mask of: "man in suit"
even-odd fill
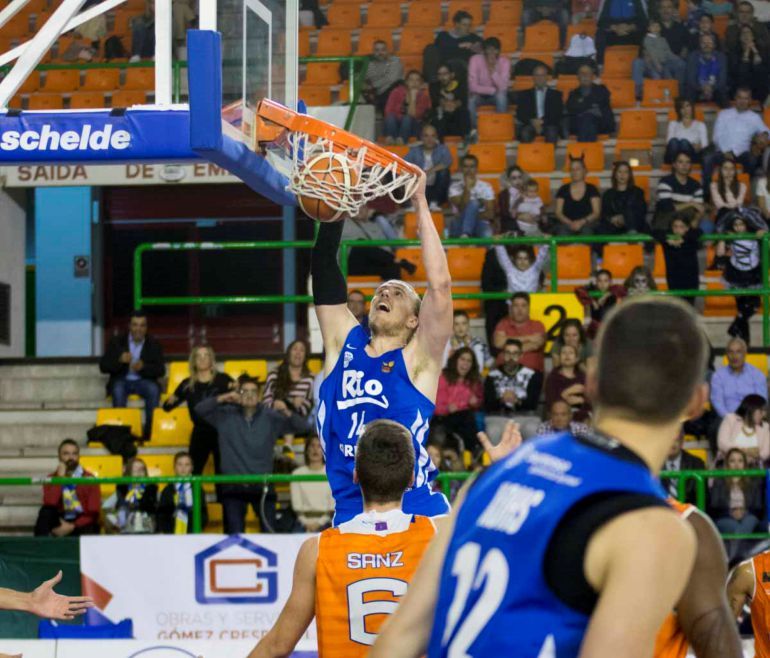
[[[673,472],[695,470],[705,470],[705,464],[703,460],[683,450],[684,434],[681,430],[679,434],[674,442],[664,465],[663,470]],[[678,498],[678,478],[661,478],[661,483],[666,491],[674,498]],[[688,479],[686,482],[686,502],[693,504],[696,502],[696,483],[694,479]]]
[[[137,394],[144,400],[145,408],[144,438],[149,440],[151,431],[153,410],[158,406],[160,398],[160,389],[158,381],[165,373],[163,350],[159,342],[148,335],[147,315],[142,311],[133,311],[130,316],[128,333],[112,337],[103,356],[100,360],[100,371],[110,375],[107,387],[108,394],[112,395],[113,407],[125,407],[129,395]]]
[[[517,135],[522,143],[530,143],[538,136],[544,136],[547,142],[555,143],[559,140],[563,109],[562,93],[548,87],[548,69],[543,65],[537,65],[533,71],[534,87],[517,93],[516,112]]]
[[[593,142],[597,140],[598,134],[607,134],[615,131],[615,120],[610,104],[610,93],[606,86],[594,83],[595,74],[593,69],[590,65],[584,64],[578,70],[579,86],[570,92],[566,103],[566,111],[568,119],[568,127],[570,134],[576,134],[578,142]]]

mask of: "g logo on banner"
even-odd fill
[[[238,535],[232,535],[195,555],[195,590],[197,603],[206,604],[272,604],[278,599],[278,563],[277,554]]]

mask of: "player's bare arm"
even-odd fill
[[[724,585],[727,575],[727,560],[722,541],[712,521],[696,510],[686,519],[695,530],[697,541],[697,553],[691,577],[676,607],[679,622],[697,658],[743,658],[741,642],[725,591]]]
[[[653,652],[655,638],[662,623],[681,596],[691,573],[697,547],[694,530],[670,510],[659,508],[647,508],[621,515],[596,532],[587,547],[584,565],[586,580],[600,594],[580,650],[580,658],[648,658]]]
[[[734,618],[738,619],[742,616],[744,605],[754,597],[755,578],[753,565],[751,560],[746,560],[733,569],[729,577],[726,590],[730,607]]]
[[[445,347],[451,335],[453,320],[452,316],[451,279],[445,252],[431,215],[425,195],[426,177],[422,172],[417,190],[412,198],[417,213],[423,259],[428,286],[420,307],[419,324],[414,338],[405,349],[404,354],[412,381],[419,390],[431,399],[435,398],[438,377]]]
[[[321,222],[315,244],[313,248],[311,269],[314,304],[322,335],[326,357],[325,366],[326,375],[331,372],[343,347],[346,338],[351,329],[357,325],[357,321],[347,307],[347,284],[340,268],[338,260],[338,254],[343,228],[343,221],[336,222]]]
[[[59,571],[56,576],[45,582],[31,592],[22,592],[5,588],[0,588],[0,609],[5,610],[28,612],[43,618],[61,620],[70,620],[83,613],[89,608],[93,606],[93,600],[89,597],[71,597],[58,594],[53,591],[53,587],[61,581],[63,572]]]
[[[299,552],[295,563],[291,593],[273,628],[268,632],[251,652],[247,658],[282,658],[290,656],[315,616],[315,591],[316,565],[318,554],[318,537],[312,537],[304,542]]]

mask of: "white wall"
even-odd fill
[[[25,325],[25,232],[26,212],[24,206],[26,195],[23,190],[9,191],[0,189],[0,282],[11,285],[11,346],[0,344],[0,357],[24,357]]]

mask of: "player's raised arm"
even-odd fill
[[[451,335],[453,319],[452,315],[451,278],[445,252],[431,215],[425,195],[426,177],[422,172],[418,188],[412,199],[418,218],[418,224],[420,236],[423,262],[425,268],[428,286],[421,305],[419,316],[419,323],[416,335],[418,346],[433,360],[440,363],[448,340]]]
[[[727,584],[727,594],[730,606],[734,617],[738,619],[742,616],[744,605],[754,596],[755,578],[753,564],[751,558],[736,566],[730,574]]]
[[[289,597],[275,624],[251,652],[247,658],[284,658],[290,656],[315,615],[315,588],[316,564],[318,553],[318,537],[312,537],[304,542],[297,556],[294,569],[292,589]]]
[[[653,652],[655,638],[666,616],[676,605],[690,576],[696,553],[695,531],[670,510],[654,507],[626,513],[610,522],[595,533],[588,545],[584,562],[584,570],[587,581],[600,594],[580,650],[580,658],[649,658]]]
[[[343,221],[321,222],[312,254],[311,272],[314,303],[322,334],[326,359],[325,369],[328,374],[335,364],[347,336],[351,329],[356,326],[357,321],[347,307],[347,285],[338,262],[338,254],[343,228]]]

